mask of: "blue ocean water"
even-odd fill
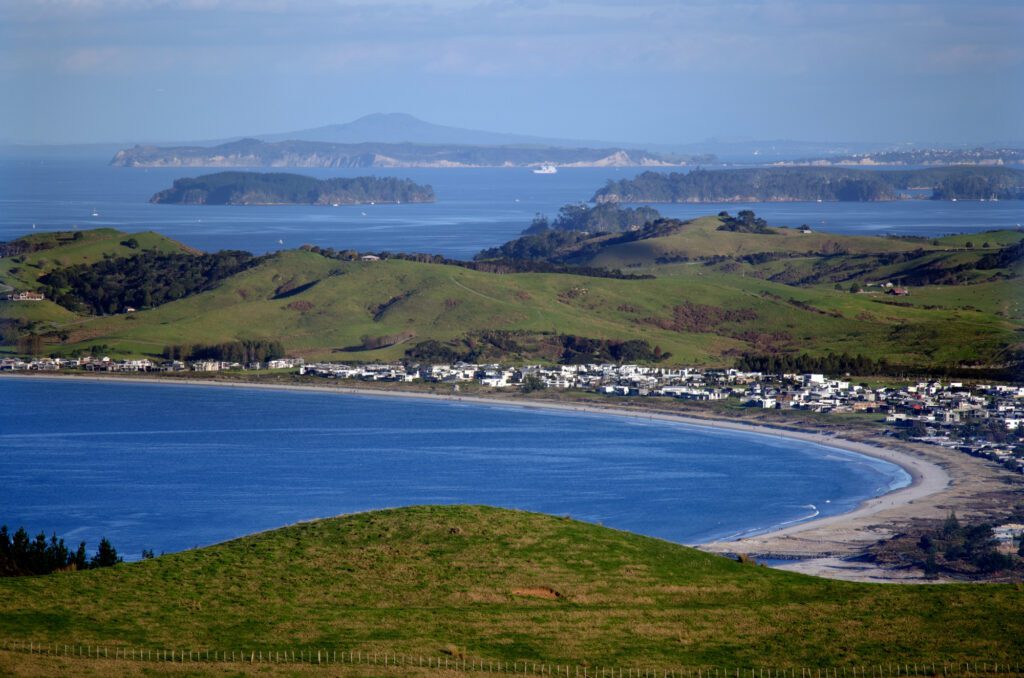
[[[303,169],[294,171],[318,177],[376,175],[407,177],[434,186],[439,201],[434,204],[324,207],[310,206],[205,206],[149,205],[148,198],[182,176],[194,176],[216,170],[179,168],[141,169],[109,167],[107,155],[69,157],[26,153],[0,157],[0,240],[10,240],[33,230],[60,230],[106,226],[129,231],[155,230],[204,250],[243,249],[258,253],[307,244],[369,251],[429,252],[462,259],[516,237],[538,212],[553,216],[561,205],[587,200],[610,179],[632,178],[643,168],[564,168],[554,175],[535,175],[525,169]],[[656,205],[664,215],[685,218],[751,208],[775,225],[799,226],[806,223],[819,230],[841,233],[905,234],[931,237],[948,233],[1015,227],[1024,222],[1024,204],[1017,202],[945,202],[919,201],[883,203],[772,203],[704,205]]]
[[[698,543],[852,509],[863,500],[909,483],[908,474],[892,464],[803,441],[607,415],[527,410],[517,407],[335,394],[201,386],[49,381],[5,376],[0,387],[0,523],[61,534],[70,542],[88,541],[91,551],[104,535],[126,556],[136,559],[144,548],[169,552],[212,543],[308,519],[379,508],[419,504],[479,503],[562,515],[683,543]]]

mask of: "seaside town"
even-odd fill
[[[474,383],[486,388],[514,390],[571,389],[612,396],[663,397],[694,401],[722,401],[728,399],[747,407],[769,410],[801,410],[822,413],[883,413],[891,434],[919,442],[938,445],[995,461],[1013,471],[1024,474],[1024,385],[928,381],[875,387],[817,373],[775,375],[731,369],[671,368],[613,364],[539,365],[385,363],[354,365],[324,362],[307,363],[301,358],[285,358],[245,364],[213,360],[191,361],[112,360],[108,357],[85,356],[78,358],[1,359],[0,371],[53,372],[67,370],[113,373],[165,372],[210,372],[252,370],[286,370],[328,379],[370,382],[423,382],[448,384],[456,394],[463,385]]]

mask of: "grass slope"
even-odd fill
[[[962,266],[993,250],[963,249],[958,235],[930,242],[799,233],[785,228],[772,235],[717,231],[717,216],[692,221],[665,236],[598,249],[591,264],[636,265],[659,276],[645,281],[537,273],[493,274],[458,267],[407,261],[343,262],[302,250],[283,252],[203,293],[137,313],[100,317],[77,316],[51,303],[0,303],[2,317],[30,323],[37,333],[67,332],[71,336],[63,345],[50,333],[45,352],[109,345],[112,355],[156,355],[168,344],[216,343],[247,338],[280,340],[290,353],[316,359],[375,360],[401,358],[410,344],[430,339],[457,342],[486,330],[508,330],[532,335],[571,334],[608,340],[645,339],[673,355],[668,364],[731,365],[739,352],[791,351],[868,353],[912,365],[1001,364],[1020,343],[1022,305],[1019,270],[967,271],[971,285],[917,286],[911,296],[897,301],[880,293],[854,294],[834,289],[835,283],[899,277],[917,270]],[[131,255],[143,249],[193,251],[155,233],[132,234],[140,248],[122,246],[129,235],[110,229],[28,237],[59,241],[57,248],[0,260],[0,283],[31,290],[39,276],[57,266]],[[696,263],[652,265],[659,256],[705,256],[779,250],[802,255],[756,263],[729,260],[712,266]],[[412,337],[399,344],[371,351],[360,350],[364,337]],[[883,266],[877,256],[924,248],[925,256]],[[513,360],[554,359],[551,346],[501,358]],[[1024,236],[1016,231],[982,234],[997,245],[1010,244]],[[817,252],[838,247],[847,253],[823,257]]]
[[[0,282],[20,290],[37,288],[40,277],[59,267],[93,263],[107,257],[130,257],[144,250],[154,250],[162,252],[175,252],[198,253],[194,249],[155,232],[126,233],[109,227],[82,231],[42,233],[30,235],[20,239],[28,242],[49,243],[54,247],[18,256],[0,258]],[[121,243],[133,239],[138,247],[132,248]]]
[[[768,234],[720,231],[722,220],[717,217],[703,217],[688,222],[668,235],[603,247],[596,254],[578,259],[575,263],[612,268],[620,268],[652,265],[660,258],[687,258],[692,259],[715,256],[736,256],[766,252],[817,254],[841,249],[852,254],[871,252],[876,253],[909,251],[922,247],[929,249],[937,247],[925,242],[867,236],[847,236],[821,232],[803,233],[796,229],[779,228]]]
[[[853,295],[829,289],[799,288],[691,267],[677,275],[645,280],[622,280],[551,274],[491,274],[457,267],[393,260],[378,262],[340,262],[306,251],[288,251],[229,279],[216,289],[143,312],[92,319],[72,327],[71,346],[102,342],[128,353],[158,353],[164,345],[220,342],[241,338],[280,339],[291,353],[346,361],[399,358],[411,342],[429,339],[450,340],[484,329],[566,333],[606,339],[643,338],[673,354],[672,363],[729,364],[738,351],[762,351],[771,346],[793,350],[875,352],[895,362],[955,364],[964,361],[983,360],[1004,350],[1014,339],[1015,324],[986,310],[950,310],[891,306],[864,295]],[[674,324],[675,308],[682,305],[697,309],[720,308],[740,315]],[[407,331],[416,333],[410,342],[374,351],[357,351],[362,337],[394,335]]]
[[[666,542],[557,517],[476,506],[401,508],[305,523],[209,547],[102,570],[28,578],[0,579],[0,636],[44,642],[231,650],[252,649],[350,648],[436,656],[450,646],[486,659],[610,665],[831,666],[940,661],[1018,661],[1024,632],[1024,591],[1009,585],[906,586],[849,583],[813,578],[736,562]]]

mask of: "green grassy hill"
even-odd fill
[[[397,260],[374,262],[342,262],[304,251],[288,251],[230,278],[213,290],[141,312],[89,319],[72,327],[70,346],[101,342],[128,353],[159,353],[164,345],[223,342],[240,338],[279,339],[291,354],[339,360],[371,360],[401,357],[410,345],[429,339],[457,342],[485,330],[513,330],[530,336],[558,333],[617,340],[641,338],[673,354],[672,362],[695,364],[729,364],[742,351],[784,350],[882,352],[893,362],[954,364],[986,359],[1013,343],[1015,324],[986,310],[912,308],[879,303],[879,299],[827,289],[796,288],[753,278],[701,270],[700,266],[674,276],[640,281],[553,274],[493,274],[452,266]],[[411,337],[400,344],[372,351],[360,350],[364,337],[403,336]]]
[[[1020,661],[1024,629],[1024,591],[1011,585],[906,586],[848,583],[814,578],[737,562],[670,543],[557,517],[474,506],[402,508],[305,523],[213,546],[106,569],[35,577],[0,579],[0,636],[28,641],[115,646],[272,651],[329,648],[436,656],[449,652],[492,660],[621,666],[831,667],[902,662]]]
[[[601,248],[596,254],[573,258],[574,263],[613,268],[620,268],[653,265],[660,259],[697,259],[715,256],[738,256],[766,252],[772,252],[816,255],[841,251],[849,254],[910,251],[919,247],[934,248],[930,243],[872,236],[847,236],[821,232],[803,233],[797,229],[776,228],[769,234],[734,232],[718,230],[723,221],[717,217],[705,217],[683,223],[669,234]]]
[[[452,265],[404,260],[344,261],[302,249],[278,253],[202,292],[138,312],[105,316],[76,315],[50,302],[0,303],[3,319],[20,324],[5,337],[28,331],[46,335],[43,350],[65,352],[105,344],[112,355],[159,355],[165,346],[221,343],[241,339],[279,340],[290,354],[316,359],[368,361],[399,358],[420,341],[435,340],[461,350],[490,340],[485,335],[497,331],[514,334],[515,347],[486,346],[483,355],[492,360],[557,360],[557,334],[615,341],[642,339],[672,355],[667,364],[731,365],[741,352],[865,353],[913,366],[1002,365],[1021,342],[1020,267],[978,270],[975,263],[999,248],[967,248],[955,238],[932,241],[808,234],[785,228],[770,234],[717,231],[720,220],[714,216],[674,227],[656,237],[586,250],[592,265],[636,267],[657,277],[637,280],[550,273],[493,273]],[[127,247],[127,234],[106,230],[43,237],[60,239],[55,248],[0,260],[0,282],[27,289],[56,266],[136,254],[146,248],[192,252],[182,245],[152,233],[135,234],[136,248]],[[948,276],[971,284],[917,286],[910,297],[895,299],[875,287],[868,293],[850,294],[851,283]],[[1003,247],[1020,240],[1024,233],[1005,231],[979,235]],[[715,260],[657,264],[659,257],[719,257]],[[781,253],[761,259],[741,257],[764,252]]]
[[[0,258],[0,282],[20,290],[30,290],[38,288],[38,279],[56,268],[82,264],[90,264],[107,257],[128,257],[142,250],[153,250],[170,253],[177,252],[198,253],[196,250],[155,232],[127,233],[110,228],[103,228],[82,231],[41,233],[25,236],[18,241],[42,248],[25,254]]]

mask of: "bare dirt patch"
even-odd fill
[[[528,597],[533,597],[551,600],[556,600],[562,598],[562,594],[554,589],[547,587],[527,587],[523,588],[517,588],[512,590],[513,595]]]

